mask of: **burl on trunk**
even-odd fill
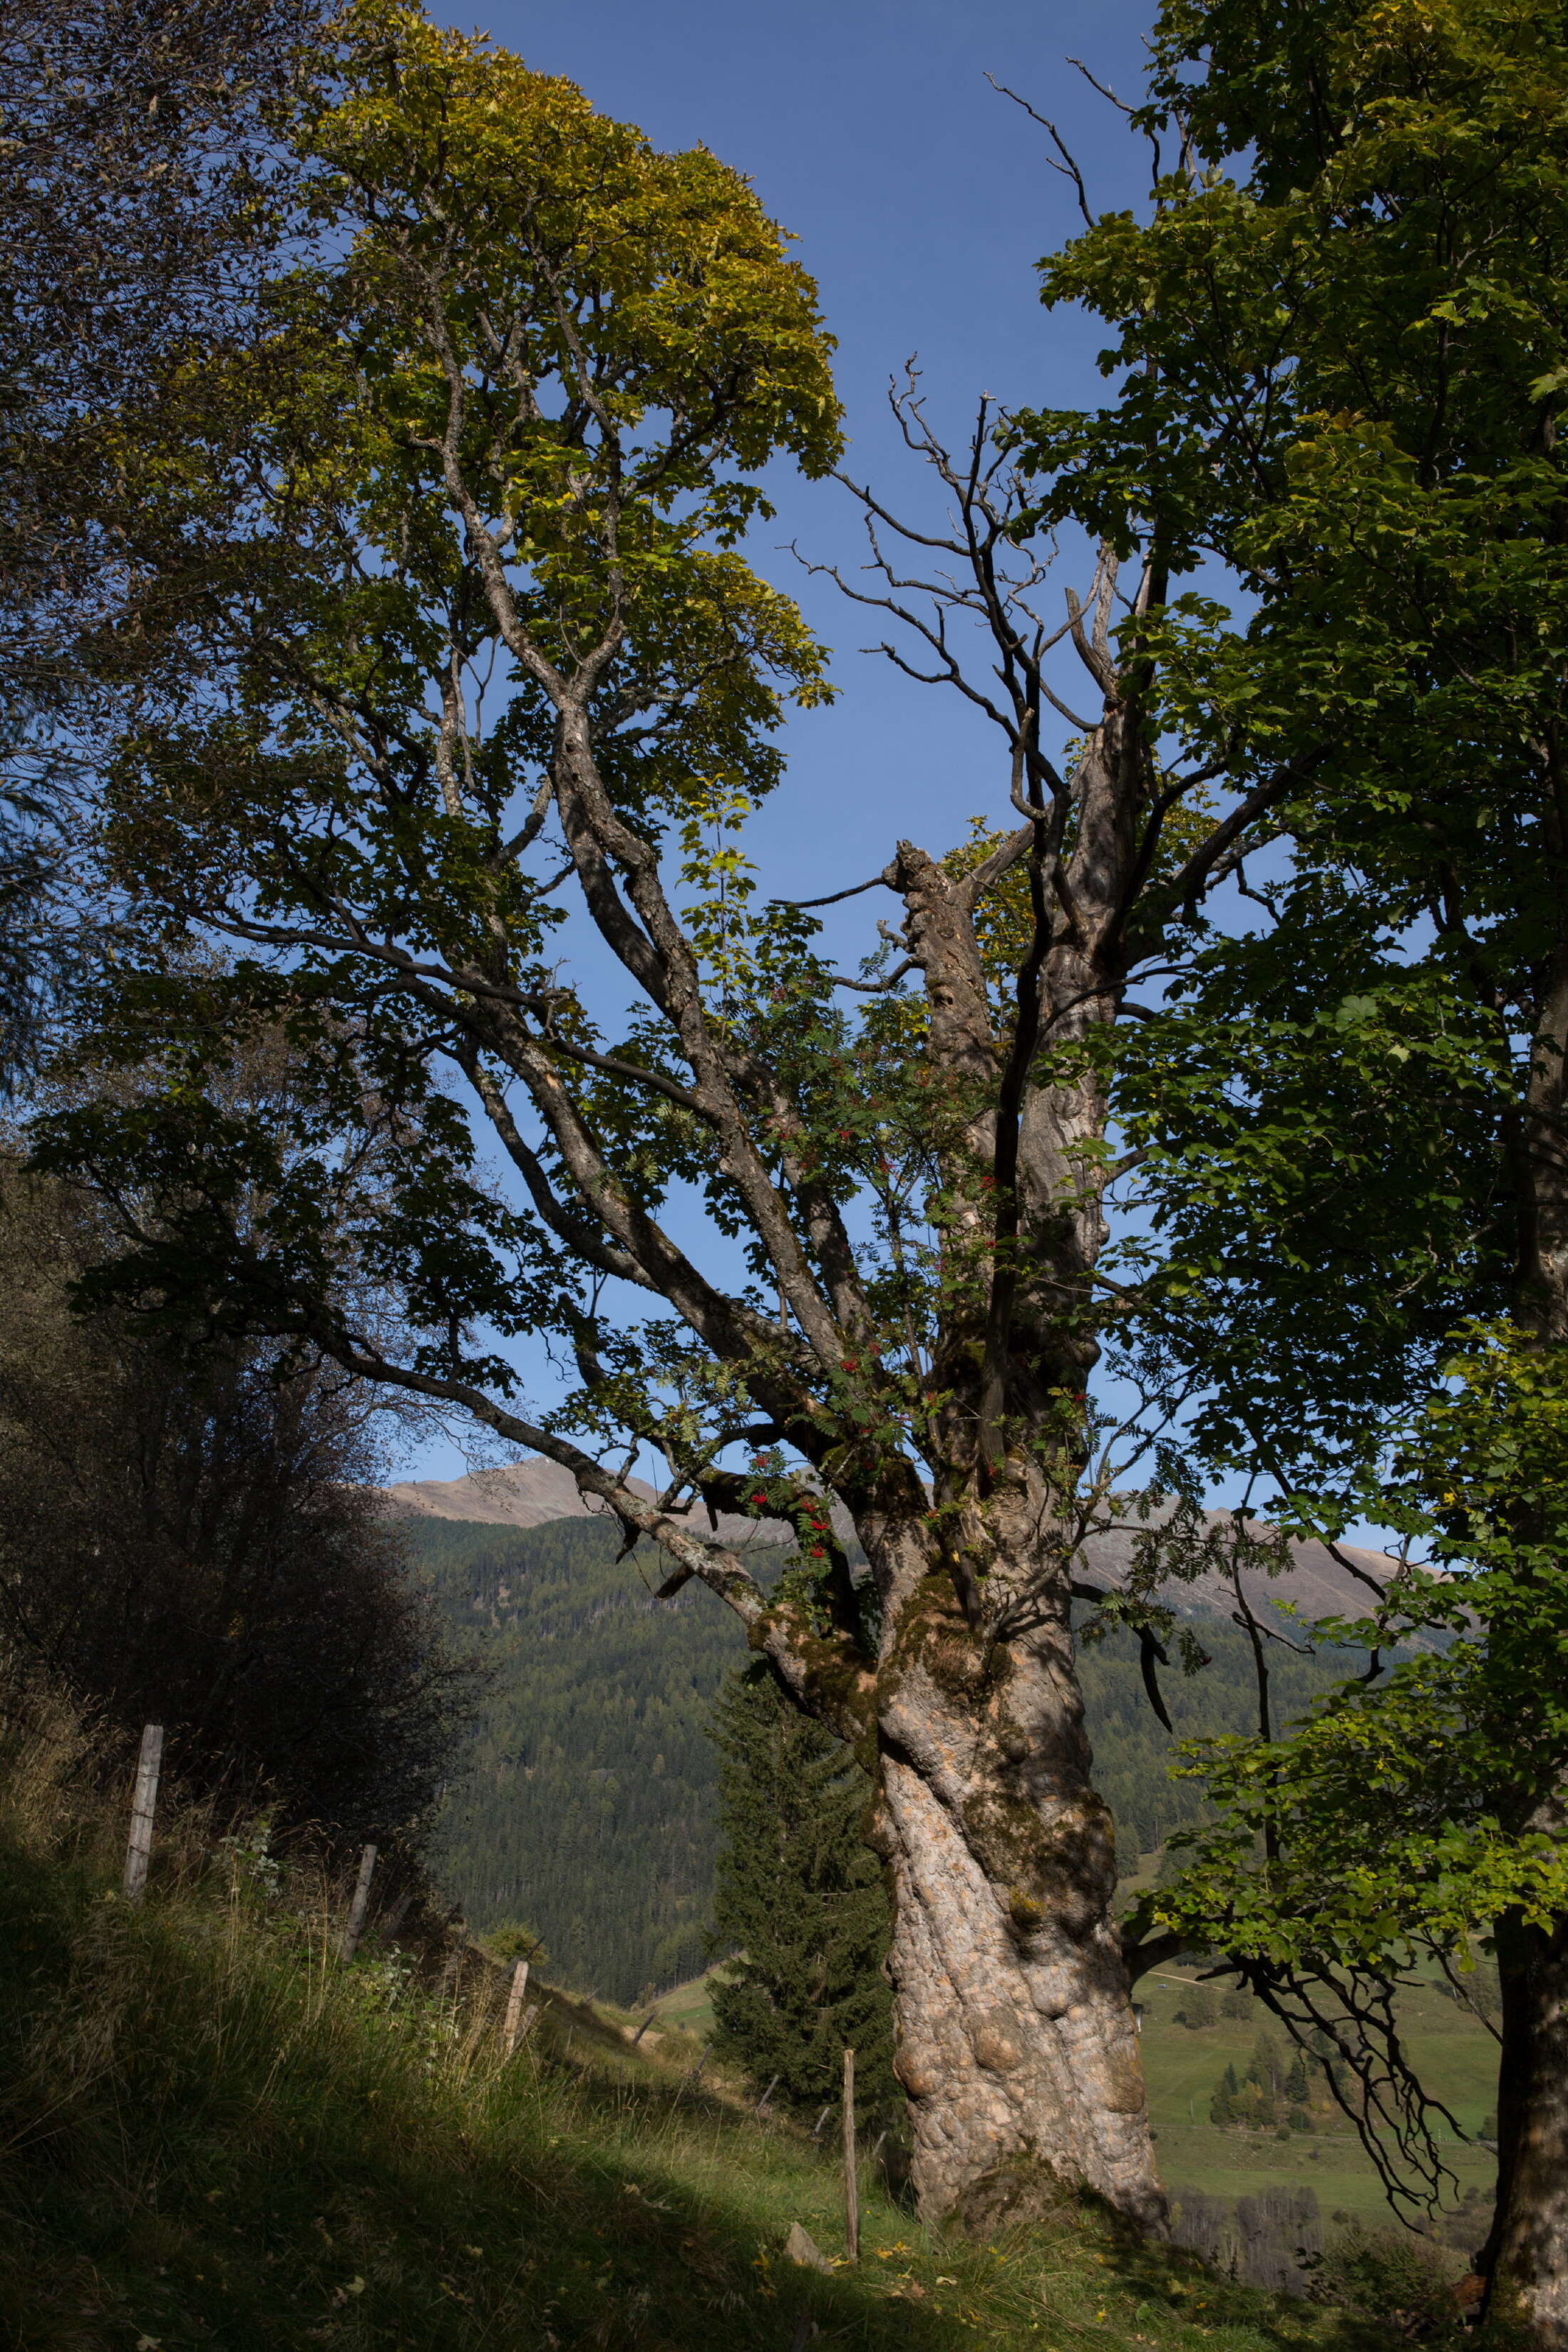
[[[1026,2201],[1084,2185],[1145,2226],[1159,2226],[1164,2213],[1148,2130],[1145,2090],[1119,1938],[1109,1912],[1116,1874],[1110,1817],[1093,1787],[1070,1645],[1068,1590],[1032,1592],[1034,1626],[1002,1640],[968,1622],[949,1577],[934,1572],[917,1583],[888,1640],[876,1696],[879,1784],[875,1836],[890,1870],[896,1915],[889,1966],[895,1990],[900,2077],[909,2096],[915,2147],[913,2179],[924,2212],[964,2211],[984,2227],[1016,2196]]]

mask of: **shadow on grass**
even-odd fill
[[[1194,2352],[1221,2326],[1234,2352],[1269,2352],[1307,2334],[1265,2295],[1205,2280],[1194,2258],[1120,2242],[1091,2214],[1059,2233],[1016,2232],[990,2246],[930,2237],[874,2189],[868,2194],[862,2266],[825,2275],[783,2260],[784,2234],[799,2220],[830,2256],[842,2246],[837,2168],[795,2131],[759,2125],[688,2080],[641,2069],[616,2035],[563,1997],[548,1997],[535,2042],[503,2068],[488,2020],[399,1990],[395,1968],[376,1956],[341,1970],[320,1934],[195,1887],[130,1911],[95,1872],[0,1850],[0,2306],[15,2352],[802,2352],[808,2342],[862,2352],[952,2352],[962,2347],[1125,2343]]]
[[[1300,2346],[1305,2336],[1321,2336],[1325,2315],[1300,2298],[1278,2295],[1232,2281],[1208,2268],[1198,2255],[1184,2248],[1140,2241],[1121,2227],[1106,2228],[1108,2246],[1107,2271],[1127,2298],[1203,2332],[1240,2327],[1264,2344]]]

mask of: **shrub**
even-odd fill
[[[542,1940],[527,1923],[518,1920],[507,1920],[488,1930],[475,1939],[479,1948],[499,1962],[509,1964],[526,1960],[533,1969],[547,1966],[549,1956]]]
[[[1452,2288],[1460,2270],[1455,2256],[1428,2241],[1399,2229],[1374,2230],[1353,2219],[1339,2231],[1312,2265],[1311,2298],[1318,2303],[1342,2308],[1350,2316],[1392,2329],[1408,2341],[1431,2341],[1459,2326],[1459,2316]]]

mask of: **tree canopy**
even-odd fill
[[[1239,618],[1196,600],[1154,656],[1166,721],[1182,741],[1226,745],[1232,764],[1294,762],[1301,786],[1280,809],[1278,854],[1247,877],[1260,917],[1197,961],[1122,1097],[1144,1161],[1158,1242],[1146,1252],[1147,1299],[1201,1384],[1194,1433],[1203,1459],[1271,1488],[1287,1520],[1337,1532],[1361,1511],[1398,1530],[1411,1559],[1378,1610],[1384,1642],[1440,1636],[1384,1679],[1347,1685],[1291,1742],[1232,1743],[1204,1759],[1227,1818],[1149,1907],[1304,2000],[1357,2017],[1390,2060],[1385,2121],[1403,2131],[1396,2037],[1380,1990],[1417,1948],[1466,1973],[1474,1935],[1497,1938],[1505,1986],[1500,2214],[1489,2257],[1500,2294],[1550,2337],[1559,2213],[1538,2164],[1560,2141],[1561,2058],[1548,2023],[1561,1958],[1563,1727],[1552,1674],[1567,1595],[1555,1458],[1567,1336],[1563,1177],[1568,845],[1563,828],[1563,169],[1568,57],[1556,11],[1455,1],[1455,5],[1169,5],[1160,16],[1144,129],[1156,154],[1151,213],[1102,218],[1044,274],[1047,300],[1083,299],[1116,323],[1117,397],[1092,415],[1037,415],[1020,427],[1052,481],[1047,510],[1115,524],[1107,476],[1127,482],[1145,528],[1226,567],[1247,600]]]

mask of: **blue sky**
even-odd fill
[[[920,468],[896,440],[886,403],[889,376],[917,358],[933,424],[961,437],[984,391],[1006,404],[1076,404],[1097,397],[1100,329],[1039,306],[1034,264],[1081,226],[1073,189],[1050,164],[1047,135],[986,80],[988,72],[1055,121],[1082,163],[1095,210],[1136,203],[1148,182],[1145,156],[1113,110],[1068,61],[1075,55],[1125,98],[1140,89],[1148,8],[1114,0],[941,6],[932,0],[864,0],[767,8],[703,0],[566,5],[503,5],[479,24],[536,69],[570,75],[599,110],[635,121],[662,148],[704,144],[750,177],[819,286],[850,442],[847,467],[901,510],[927,497]],[[753,534],[750,560],[798,598],[834,654],[835,705],[791,721],[787,782],[763,811],[748,843],[768,893],[805,896],[859,880],[883,865],[900,835],[939,853],[963,836],[972,814],[1007,822],[1007,771],[998,738],[951,692],[915,686],[859,648],[874,629],[786,551],[851,567],[864,555],[857,510],[836,483],[806,484],[781,471],[771,484],[779,516]],[[834,915],[832,935],[848,967],[874,940],[879,893]],[[411,1454],[404,1475],[451,1475],[465,1466],[455,1446],[435,1440]]]
[[[1147,7],[1122,4],[936,5],[931,0],[763,6],[673,0],[649,6],[509,5],[488,19],[488,30],[539,69],[570,75],[598,109],[637,122],[660,147],[705,144],[751,178],[820,287],[850,439],[849,467],[900,498],[918,488],[918,469],[892,439],[885,396],[889,373],[918,354],[934,420],[961,434],[983,389],[1013,405],[1093,398],[1100,336],[1087,322],[1046,313],[1038,304],[1033,264],[1080,225],[1071,188],[1048,164],[1046,134],[985,81],[987,70],[1055,120],[1084,162],[1095,208],[1134,201],[1147,179],[1142,150],[1066,58],[1075,54],[1124,96],[1139,89]],[[837,485],[799,483],[780,473],[778,521],[755,532],[751,560],[798,596],[834,652],[839,703],[795,725],[789,787],[766,815],[757,839],[772,888],[807,891],[827,851],[846,879],[879,867],[900,833],[936,851],[960,836],[971,810],[1005,803],[1006,782],[983,730],[948,694],[919,689],[856,651],[868,629],[826,584],[809,583],[783,548],[792,540],[816,560],[860,561],[857,520]]]

